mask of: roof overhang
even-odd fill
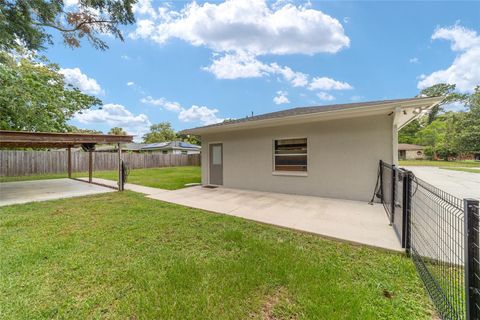
[[[21,147],[44,148],[62,148],[78,146],[84,144],[107,144],[133,142],[133,136],[127,135],[113,135],[93,134],[71,133],[53,133],[37,132],[15,131],[10,131],[0,130],[0,147]]]
[[[396,114],[395,119],[398,129],[400,129],[414,119],[418,117],[423,113],[437,105],[443,101],[445,97],[433,97],[381,103],[374,105],[368,105],[367,101],[364,105],[358,104],[354,107],[336,110],[328,110],[305,114],[281,117],[238,122],[227,123],[220,125],[215,125],[183,130],[182,133],[196,135],[201,135],[244,130],[258,128],[274,127],[278,126],[300,124],[341,119],[382,115],[389,115]]]

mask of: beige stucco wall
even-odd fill
[[[208,144],[214,142],[222,142],[224,159],[224,187],[285,193],[309,195],[366,201],[370,200],[376,180],[379,159],[392,163],[392,116],[378,116],[320,122],[301,125],[285,126],[241,131],[202,136],[202,184],[208,184]],[[283,176],[273,175],[273,140],[279,138],[294,138],[297,137],[308,137],[308,176]]]
[[[406,150],[406,158],[407,160],[422,159],[424,158],[424,155],[423,150]],[[421,153],[421,155],[418,155],[417,152],[420,151]]]

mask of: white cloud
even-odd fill
[[[273,73],[281,74],[286,81],[290,82],[293,87],[303,87],[307,85],[309,76],[308,75],[301,72],[297,72],[292,70],[292,69],[287,66],[282,67],[280,66],[276,63],[271,63],[270,67]]]
[[[330,78],[324,77],[315,77],[311,82],[308,87],[311,90],[344,90],[353,89],[353,87],[349,84],[347,82],[343,82],[335,80]]]
[[[69,8],[70,7],[74,7],[78,5],[79,1],[80,0],[64,0],[63,2],[65,6],[65,7]]]
[[[306,87],[309,83],[309,75],[304,73],[292,70],[289,66],[281,66],[276,63],[267,64],[260,61],[253,55],[243,52],[239,52],[234,54],[226,54],[214,60],[210,66],[203,68],[205,70],[214,74],[216,78],[221,79],[255,78],[278,75],[284,80],[290,83],[294,87]],[[336,81],[341,84],[343,83]]]
[[[419,62],[419,59],[416,57],[411,58],[409,59],[409,63],[416,64],[420,63]]]
[[[451,27],[441,28],[436,29],[432,36],[432,40],[442,39],[451,41],[451,51],[464,51],[476,47],[480,46],[480,38],[477,34],[476,31],[465,28],[459,25],[455,25]]]
[[[135,83],[131,81],[130,81],[126,83],[127,86],[131,86],[135,85]]]
[[[102,109],[89,109],[76,114],[74,119],[84,124],[93,124],[98,123],[107,124],[111,127],[117,126],[125,129],[128,133],[139,137],[148,131],[151,123],[147,115],[143,114],[135,115],[124,106],[119,104],[110,104],[112,103],[103,105]]]
[[[211,65],[202,69],[212,73],[219,79],[253,78],[262,77],[270,72],[270,67],[256,59],[253,55],[242,52],[234,54],[227,54],[217,59],[215,59]]]
[[[167,110],[175,112],[179,112],[182,110],[182,106],[177,102],[173,102],[169,101],[162,97],[162,98],[155,99],[150,96],[141,99],[142,104],[143,103],[161,107],[165,108]]]
[[[317,93],[317,97],[322,100],[325,101],[330,101],[335,100],[335,97],[332,95],[328,93],[322,91],[322,92]]]
[[[153,7],[151,1],[152,0],[137,0],[139,1],[135,3],[132,8],[132,11],[136,14],[146,15],[152,18],[157,18],[157,13]]]
[[[290,103],[290,102],[287,96],[288,94],[287,92],[283,91],[277,91],[277,95],[273,98],[274,103],[278,105],[281,104],[283,104]]]
[[[287,0],[279,0],[273,3],[262,0],[230,0],[220,3],[200,3],[192,2],[186,5],[180,10],[173,9],[170,5],[164,4],[155,10],[152,6],[151,0],[142,0],[135,5],[135,13],[139,15],[135,31],[128,35],[134,39],[140,38],[149,39],[161,44],[171,39],[180,39],[195,46],[204,46],[212,49],[214,59],[211,64],[203,69],[213,74],[219,79],[257,78],[275,75],[288,82],[294,87],[307,87],[309,83],[309,75],[275,63],[264,63],[256,57],[263,55],[305,54],[312,55],[319,53],[335,53],[350,46],[350,40],[346,35],[340,22],[318,10],[311,9],[311,4],[296,5]]]
[[[480,37],[475,31],[456,25],[455,26],[436,29],[432,36],[432,40],[442,39],[451,41],[451,50],[457,53],[452,65],[446,69],[436,71],[428,75],[421,75],[417,87],[421,89],[440,83],[456,84],[457,89],[462,92],[472,92],[476,85],[480,85]]]
[[[148,18],[138,20],[137,29],[129,35],[134,38],[149,38],[158,43],[165,43],[168,39],[177,38],[183,40],[195,46],[205,46],[217,52],[244,51],[258,55],[267,54],[314,54],[322,52],[334,53],[350,45],[350,40],[345,34],[341,23],[336,19],[318,10],[311,9],[306,6],[296,6],[292,4],[269,6],[265,0],[245,0],[239,1],[229,0],[219,4],[211,3],[198,4],[194,2],[185,5],[182,10],[176,11],[166,7],[161,7],[158,13],[153,14],[149,1],[143,1],[134,9]]]
[[[89,77],[81,72],[80,68],[61,68],[59,72],[64,76],[65,82],[72,85],[76,87],[86,94],[99,94],[104,93],[100,86],[95,79]]]
[[[189,109],[184,109],[180,112],[178,117],[180,121],[186,122],[199,121],[203,123],[201,124],[207,125],[222,122],[224,119],[217,117],[218,109],[211,109],[207,107],[203,106],[192,105]]]
[[[130,56],[123,54],[125,55],[121,55],[121,59],[126,60],[127,60],[127,61],[131,59]]]
[[[201,106],[201,107],[194,105],[187,109],[183,107],[177,102],[173,102],[166,99],[162,97],[157,99],[150,96],[145,97],[140,100],[143,103],[152,105],[160,107],[170,111],[178,113],[178,120],[185,122],[191,122],[198,121],[205,125],[216,123],[223,121],[223,119],[216,116],[219,111],[218,109],[211,109],[205,106]]]
[[[138,21],[137,19],[136,27],[135,31],[129,34],[129,37],[133,39],[153,37],[155,29],[155,25],[154,21],[147,19],[139,19]]]

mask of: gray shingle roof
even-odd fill
[[[207,128],[225,126],[232,124],[255,121],[269,119],[281,118],[301,115],[312,114],[330,111],[344,110],[378,105],[390,103],[396,103],[407,102],[431,99],[433,97],[422,97],[418,98],[410,98],[402,99],[384,100],[374,101],[343,104],[325,105],[318,106],[300,107],[289,109],[248,117],[226,121],[210,125],[188,129],[193,130],[201,128]]]
[[[422,146],[413,144],[398,144],[398,150],[422,150],[426,147]]]

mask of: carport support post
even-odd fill
[[[71,149],[70,145],[67,149],[67,166],[68,178],[72,178],[72,172],[71,155]]]
[[[92,150],[87,151],[89,152],[89,183],[92,183],[92,179],[93,163],[93,154]]]
[[[119,191],[123,191],[123,174],[122,169],[121,152],[122,152],[120,143],[117,144],[118,152],[118,189]]]

